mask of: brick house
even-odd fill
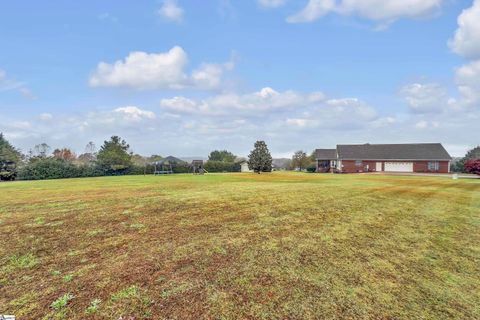
[[[412,172],[435,173],[449,173],[451,157],[445,149],[440,143],[420,143],[418,144],[372,144],[350,145],[337,145],[336,149],[318,149],[315,151],[317,172],[340,172],[345,173],[368,172]]]

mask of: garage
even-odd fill
[[[413,172],[413,162],[385,162],[385,171],[388,172]]]

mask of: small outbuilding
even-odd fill
[[[248,162],[245,160],[240,163],[240,168],[241,170],[239,171],[244,172],[253,172],[253,170],[250,170],[248,166]]]

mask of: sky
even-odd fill
[[[47,1],[5,0],[0,2],[0,130],[9,141],[24,152],[43,142],[54,148],[69,147],[80,155],[90,140],[98,147],[112,135],[119,135],[129,143],[133,152],[145,155],[206,156],[214,149],[225,149],[246,157],[256,140],[265,140],[274,157],[290,157],[297,149],[310,152],[316,148],[334,148],[336,144],[441,142],[452,156],[459,156],[480,143],[480,0],[210,0],[120,1],[116,0],[76,1],[69,0]]]

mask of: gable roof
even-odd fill
[[[337,150],[335,149],[316,149],[315,152],[315,158],[318,160],[332,160],[337,158]]]
[[[351,145],[337,145],[337,150],[339,159],[352,160],[451,160],[450,156],[443,146],[439,143],[419,143],[417,144],[373,144]]]

